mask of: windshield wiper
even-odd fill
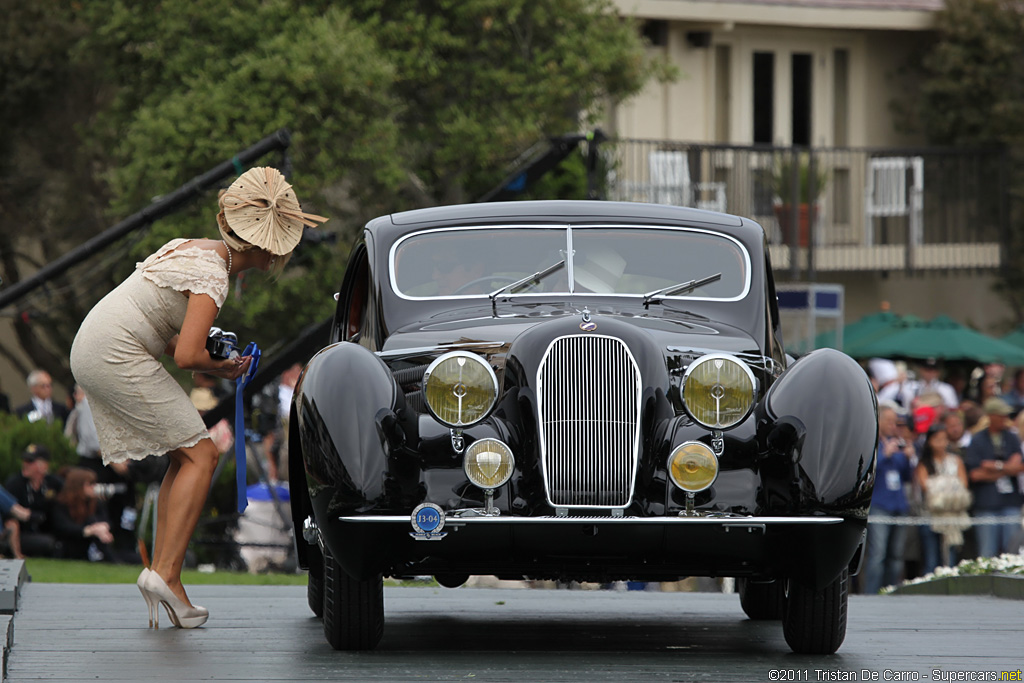
[[[514,293],[519,288],[528,284],[537,284],[549,275],[564,267],[566,263],[565,258],[558,262],[542,270],[514,282],[508,284],[488,294],[492,304],[492,312],[496,317],[496,300],[498,296],[504,292]]]
[[[643,304],[646,308],[652,300],[656,299],[660,300],[664,297],[682,294],[693,290],[710,283],[720,280],[722,276],[721,272],[700,279],[696,279],[674,285],[650,292],[644,295]]]

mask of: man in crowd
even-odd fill
[[[29,402],[16,408],[15,414],[32,422],[43,420],[52,423],[55,419],[62,423],[66,422],[69,412],[67,406],[52,400],[52,381],[50,375],[42,370],[34,370],[27,376],[27,385],[32,397]]]
[[[898,416],[894,404],[880,404],[878,417],[879,427],[879,438],[874,490],[871,507],[872,515],[898,517],[908,515],[909,505],[905,492],[905,485],[912,481],[913,471],[914,445],[899,435]],[[867,554],[864,583],[864,593],[875,594],[884,586],[896,584],[901,578],[907,526],[869,521],[867,533]]]
[[[51,530],[50,525],[55,498],[61,489],[61,479],[49,473],[50,451],[44,446],[32,443],[21,453],[22,467],[20,473],[12,474],[5,483],[5,487],[17,500],[19,504],[31,511],[30,517],[25,521],[15,518],[5,520],[5,525],[17,525],[22,553],[27,556],[38,556],[53,557],[56,552],[56,542]]]
[[[974,501],[971,514],[980,522],[973,527],[980,557],[996,556],[1006,551],[1015,532],[1020,529],[1019,517],[1024,500],[1017,477],[1024,471],[1020,439],[1009,427],[1009,416],[1013,410],[1002,398],[991,397],[984,402],[983,409],[988,419],[988,427],[974,435],[963,456]],[[995,517],[1018,517],[1017,523],[983,523]]]

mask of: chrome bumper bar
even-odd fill
[[[609,524],[613,525],[650,524],[674,524],[690,525],[697,524],[726,526],[743,528],[758,525],[772,526],[793,525],[827,525],[843,523],[844,518],[827,516],[797,517],[763,516],[737,517],[681,517],[677,516],[655,517],[566,516],[521,517],[501,516],[489,516],[459,517],[445,515],[445,527],[469,524],[499,524],[522,525],[555,524]],[[380,515],[378,516],[342,516],[338,518],[340,522],[347,523],[388,524],[393,523],[410,524],[409,515]]]

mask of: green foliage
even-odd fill
[[[27,446],[34,443],[46,446],[51,453],[50,472],[57,472],[62,466],[74,464],[77,460],[77,454],[63,433],[63,427],[59,422],[53,424],[42,421],[31,423],[27,420],[10,414],[0,413],[0,484],[9,476],[21,470],[21,454]]]
[[[1007,262],[1014,265],[1024,259],[1024,217],[1019,199],[1024,196],[1024,128],[1019,124],[1024,118],[1024,10],[1019,3],[996,0],[947,0],[945,8],[936,14],[937,41],[922,59],[919,75],[920,91],[907,122],[925,133],[932,143],[950,145],[1002,145],[1009,149],[1011,195],[1017,199],[1011,206]],[[1024,273],[1019,268],[1009,267],[1000,270],[996,287],[1013,309],[1016,322],[1024,321]]]
[[[292,181],[305,209],[331,218],[319,231],[337,238],[318,245],[302,245],[280,281],[267,284],[259,274],[247,273],[217,322],[266,347],[330,313],[351,241],[367,218],[394,211],[474,199],[500,181],[505,167],[536,141],[589,126],[606,105],[638,93],[648,78],[672,78],[672,68],[649,60],[635,24],[620,17],[608,0],[357,0],[345,4],[302,0],[121,0],[66,5],[58,0],[23,3],[1,0],[9,43],[0,44],[1,119],[20,131],[18,148],[0,153],[0,265],[8,282],[20,280],[18,254],[44,253],[40,266],[283,126],[292,132]],[[140,260],[172,237],[216,237],[216,196],[212,193],[153,224],[142,239],[120,244],[130,255],[90,266],[87,278],[71,273],[59,296],[36,300],[54,310],[46,325],[19,324],[21,350],[66,386],[71,381],[65,360],[74,332],[90,306]],[[260,159],[259,164],[279,164],[277,155]],[[569,175],[579,188],[578,163]],[[550,193],[578,195],[565,186]]]
[[[932,142],[940,144],[980,145],[1005,143],[1018,144],[1023,140],[1020,122],[1024,115],[1024,15],[1017,4],[998,0],[948,0],[945,8],[936,15],[937,42],[923,61],[924,78],[918,110],[922,127]]]
[[[817,200],[823,192],[828,181],[828,173],[819,165],[815,165],[812,174],[812,163],[808,153],[798,153],[794,154],[784,153],[774,159],[771,181],[772,192],[785,204],[790,204],[796,197],[799,204],[810,204]],[[798,184],[794,185],[794,175]]]

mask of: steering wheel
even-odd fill
[[[456,295],[461,294],[475,286],[483,284],[489,284],[491,288],[488,292],[493,291],[495,282],[499,284],[504,282],[510,284],[520,279],[506,276],[494,275],[490,276],[485,276],[476,278],[462,285],[452,292],[452,295]]]

